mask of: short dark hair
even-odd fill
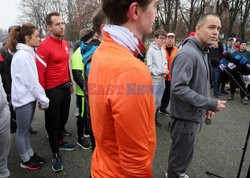
[[[143,8],[143,11],[145,11],[150,3],[153,1],[151,0],[119,0],[121,1],[113,0],[102,0],[102,8],[106,15],[108,19],[110,24],[119,25],[121,25],[127,22],[128,21],[127,14],[128,10],[130,6],[133,2],[137,2],[139,5],[139,6]]]
[[[158,38],[160,35],[166,37],[167,37],[167,35],[165,31],[163,30],[159,30],[154,33],[154,37]]]
[[[245,40],[241,40],[240,45],[243,43],[246,43],[247,45],[247,41]]]
[[[48,14],[47,15],[45,19],[47,25],[52,25],[52,21],[51,20],[52,16],[60,16],[60,13],[56,12],[52,12]]]
[[[95,13],[92,18],[93,29],[95,33],[96,31],[99,36],[101,33],[101,26],[102,24],[106,24],[107,17],[106,16],[104,12],[100,7]]]
[[[208,16],[214,16],[220,18],[218,14],[214,13],[205,13],[207,14],[202,14],[199,19],[197,23],[198,26],[198,24],[203,25],[203,24]]]

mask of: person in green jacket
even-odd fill
[[[79,108],[79,113],[77,121],[77,135],[78,133],[77,145],[84,149],[91,149],[91,147],[87,141],[84,136],[84,129],[86,135],[88,133],[87,128],[87,123],[85,118],[84,109],[85,106],[83,89],[84,75],[84,64],[82,63],[81,46],[81,44],[73,54],[71,58],[72,71],[74,80],[76,83],[76,94],[77,104]],[[89,28],[85,28],[81,30],[80,35],[81,33],[80,41],[83,43],[88,43],[92,38],[94,34],[93,30]]]

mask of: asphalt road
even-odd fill
[[[248,106],[240,104],[239,94],[237,94],[234,101],[228,101],[226,110],[220,113],[217,113],[210,126],[203,124],[201,129],[198,133],[196,138],[195,150],[193,160],[186,173],[192,178],[209,178],[205,172],[209,171],[224,177],[227,178],[231,178],[236,177],[237,174],[242,153],[242,149],[244,145],[250,120],[250,101]],[[34,171],[26,170],[20,167],[20,159],[17,152],[15,144],[15,134],[12,134],[11,150],[9,156],[8,166],[10,170],[12,178],[22,178],[31,177],[35,178],[50,177],[79,178],[78,177],[88,178],[90,174],[90,165],[92,152],[89,150],[83,150],[78,147],[73,151],[69,152],[66,151],[62,152],[62,156],[64,169],[61,173],[54,173],[51,169],[51,154],[49,144],[46,136],[47,134],[44,125],[44,113],[37,110],[32,125],[33,128],[39,132],[35,135],[32,135],[31,140],[33,148],[38,154],[46,159],[46,163],[40,170]],[[152,166],[153,170],[154,178],[164,178],[162,173],[167,167],[167,162],[169,150],[171,142],[170,135],[170,131],[168,127],[169,117],[160,114],[160,118],[159,119],[162,124],[162,127],[156,129],[157,133],[157,145],[155,153],[154,161]],[[70,116],[66,128],[69,131],[73,133],[73,135],[69,137],[65,137],[65,140],[75,144],[76,140],[76,119],[74,115],[75,109],[75,96],[72,96],[70,112]],[[245,159],[242,170],[241,177],[245,178],[250,161],[250,143],[248,143],[248,148],[246,152]],[[225,99],[227,97],[222,95],[221,99]]]
[[[203,124],[201,129],[197,134],[193,159],[186,173],[192,178],[210,178],[210,176],[206,175],[206,170],[226,178],[235,178],[237,175],[241,158],[243,152],[242,149],[244,146],[248,129],[248,125],[250,121],[250,100],[248,105],[241,105],[239,94],[235,94],[235,101],[228,101],[226,105],[226,110],[216,114],[211,125],[207,125]],[[92,154],[91,150],[84,150],[78,147],[73,151],[69,152],[63,150],[62,155],[64,170],[59,173],[54,173],[51,169],[51,152],[48,141],[44,121],[44,112],[37,110],[36,111],[32,125],[32,127],[39,132],[35,135],[31,135],[31,141],[33,150],[47,160],[40,170],[32,171],[26,170],[20,167],[20,159],[15,144],[15,134],[12,134],[11,148],[8,161],[8,167],[11,173],[11,178],[47,178],[51,177],[74,178],[89,178],[91,159]],[[167,163],[169,150],[171,142],[170,131],[168,124],[170,117],[159,114],[159,120],[162,124],[162,127],[156,127],[157,142],[153,165],[152,164],[154,178],[164,178],[163,171],[167,170]],[[69,119],[65,128],[73,134],[69,137],[65,137],[65,141],[76,143],[77,138],[75,108],[75,95],[72,95]],[[250,164],[250,141],[249,141],[241,173],[241,178],[246,178],[247,170]],[[219,99],[225,99],[228,97],[224,95]]]

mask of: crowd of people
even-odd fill
[[[141,39],[145,35],[151,34],[154,21],[157,16],[157,0],[137,1],[138,0],[120,2],[113,0],[103,0],[101,5],[92,18],[92,28],[84,28],[80,31],[79,39],[74,47],[74,51],[70,59],[70,45],[63,39],[64,33],[64,25],[62,17],[58,12],[50,12],[45,19],[49,35],[41,42],[38,28],[30,23],[12,27],[5,47],[1,50],[0,63],[0,129],[0,177],[9,177],[10,173],[7,167],[7,162],[10,146],[10,118],[16,117],[16,133],[15,142],[21,160],[20,167],[35,171],[40,168],[45,161],[39,154],[32,149],[30,135],[31,124],[37,103],[39,109],[44,111],[45,117],[45,125],[52,154],[51,159],[52,171],[59,172],[63,170],[61,151],[66,150],[71,151],[75,149],[75,144],[64,142],[65,128],[69,115],[71,96],[74,92],[76,96],[76,105],[79,110],[77,122],[77,137],[76,144],[84,149],[92,149],[93,153],[91,163],[91,176],[96,178],[111,177],[153,177],[151,165],[153,161],[157,137],[155,133],[156,127],[162,126],[158,119],[158,112],[172,117],[169,123],[172,141],[168,161],[168,168],[164,174],[169,178],[189,178],[185,173],[192,159],[196,132],[198,127],[204,120],[213,118],[216,113],[225,109],[226,101],[218,100],[219,96],[227,93],[225,86],[230,80],[230,100],[234,99],[235,88],[240,87],[242,103],[247,104],[250,86],[246,89],[246,79],[242,75],[249,76],[249,53],[246,48],[247,42],[238,38],[234,43],[232,36],[228,38],[225,47],[219,40],[219,35],[221,24],[219,16],[214,13],[203,14],[197,22],[196,31],[183,41],[180,48],[175,46],[175,34],[161,30],[154,32],[154,38],[147,51]],[[215,98],[210,98],[210,84],[213,85]],[[76,93],[73,88],[73,79],[76,84]],[[228,63],[228,53],[233,53]],[[85,138],[89,135],[91,143]],[[170,111],[166,110],[170,103]]]

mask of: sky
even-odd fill
[[[21,0],[0,0],[0,28],[3,29],[7,30],[10,26],[15,25],[17,24],[19,20],[19,16],[21,15],[21,12],[19,8],[18,7]]]

